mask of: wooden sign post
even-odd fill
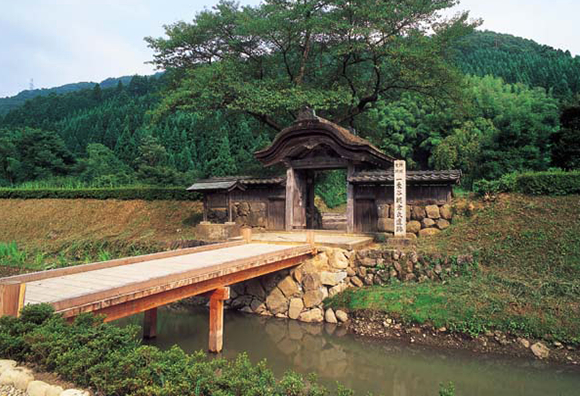
[[[403,160],[396,160],[394,163],[394,207],[395,237],[406,237],[406,162]]]

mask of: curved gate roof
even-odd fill
[[[315,115],[312,111],[304,111],[293,124],[279,132],[270,146],[255,153],[255,157],[266,166],[270,166],[279,163],[303,158],[321,156],[324,152],[347,162],[372,164],[377,167],[386,169],[391,167],[394,159],[382,152],[368,141],[355,135],[345,128]]]

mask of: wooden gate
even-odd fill
[[[355,232],[376,232],[377,230],[378,215],[375,200],[371,199],[356,199],[354,207],[355,227]]]
[[[267,226],[268,230],[285,230],[285,199],[270,198],[268,202],[267,213]]]

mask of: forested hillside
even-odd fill
[[[80,82],[78,83],[72,83],[57,87],[51,88],[35,89],[22,91],[16,95],[11,97],[0,98],[0,116],[1,116],[23,105],[28,100],[40,96],[47,96],[51,94],[63,94],[71,92],[79,91],[79,90],[92,88],[98,83],[90,82]],[[99,83],[101,88],[106,88],[115,87],[120,82],[127,84],[131,80],[132,76],[123,76],[125,77],[113,78],[108,78]]]
[[[502,34],[489,31],[477,31],[464,38],[458,46],[457,62],[463,73],[481,76],[492,75],[499,77],[509,83],[523,83],[530,86],[542,87],[554,94],[558,98],[570,100],[580,92],[580,56],[572,57],[569,51],[558,50],[548,46],[539,44],[531,40],[525,39],[507,34]]]
[[[183,186],[197,178],[238,174],[261,174],[265,172],[254,159],[252,153],[268,144],[278,131],[265,118],[255,117],[230,105],[211,111],[204,110],[202,101],[215,94],[209,86],[197,105],[186,98],[194,87],[184,93],[183,83],[170,76],[159,74],[155,76],[114,79],[86,88],[64,93],[37,96],[0,118],[0,186],[28,184],[109,186],[139,184]],[[545,170],[555,166],[568,169],[577,168],[580,142],[580,113],[577,109],[580,89],[580,58],[517,37],[489,32],[474,32],[461,39],[450,59],[463,72],[453,97],[434,98],[421,92],[403,91],[382,95],[363,112],[345,123],[389,154],[406,159],[410,168],[463,169],[464,183],[468,188],[473,180],[497,178],[506,173],[525,170]],[[324,105],[320,104],[321,114],[326,115]]]

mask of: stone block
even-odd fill
[[[434,226],[435,225],[435,221],[434,220],[429,218],[426,218],[422,220],[421,223],[422,228],[429,228]]]
[[[363,282],[359,277],[355,276],[350,279],[351,283],[356,287],[362,287],[364,285]]]
[[[378,225],[378,230],[381,232],[394,232],[395,228],[394,221],[395,220],[391,218],[385,219],[387,218],[380,218],[379,217],[377,227]]]
[[[258,279],[251,279],[253,280],[249,280],[246,284],[246,293],[256,297],[262,300],[266,298],[266,292]]]
[[[288,300],[278,288],[274,288],[268,296],[266,300],[266,305],[270,312],[275,315],[275,314],[282,313],[286,311],[288,307]]]
[[[453,216],[453,213],[451,205],[447,204],[443,204],[439,209],[441,217],[446,220],[451,220]]]
[[[334,249],[332,254],[329,258],[329,264],[332,268],[341,269],[345,269],[348,267],[349,261],[341,249]]]
[[[310,322],[319,323],[323,321],[324,320],[322,312],[322,310],[318,308],[313,308],[313,309],[303,312],[299,315],[298,320],[305,322]]]
[[[5,370],[0,377],[0,385],[12,385],[16,388],[22,390],[26,390],[29,383],[35,379],[32,373],[29,369],[19,367],[15,367],[10,369]]]
[[[6,370],[16,367],[17,363],[16,361],[12,360],[10,360],[0,359],[0,375]]]
[[[378,212],[378,217],[381,218],[389,218],[390,209],[390,205],[386,204],[381,204],[377,206]]]
[[[419,237],[425,237],[435,235],[439,233],[440,231],[439,229],[435,228],[426,228],[419,231]]]
[[[413,220],[411,221],[409,221],[406,226],[407,230],[408,233],[412,233],[414,234],[418,233],[421,228],[421,224],[419,221]]]
[[[322,290],[321,289],[323,288],[319,288],[319,289],[307,291],[303,296],[303,300],[305,308],[310,308],[318,305],[322,302],[324,298],[324,294]]]
[[[321,272],[320,277],[322,285],[331,286],[335,286],[338,284],[347,277],[347,276],[346,272],[332,272],[325,271]]]
[[[438,229],[443,230],[449,227],[450,225],[449,221],[441,218],[436,221],[436,225]]]
[[[48,389],[50,385],[42,381],[39,381],[35,380],[30,382],[29,383],[26,389],[28,396],[45,396]]]
[[[302,311],[304,307],[303,299],[299,298],[292,298],[290,301],[288,313],[288,317],[291,319],[297,319]]]
[[[345,322],[348,321],[348,315],[345,311],[339,310],[338,309],[335,313],[336,318],[341,322]]]
[[[418,206],[418,205],[412,207],[412,212],[411,216],[412,220],[422,221],[426,216],[427,217],[425,209],[423,206]]]
[[[325,313],[325,314],[324,318],[326,322],[331,323],[336,323],[338,322],[334,312],[331,308],[328,308]]]
[[[329,297],[333,297],[335,295],[340,293],[348,288],[348,283],[344,282],[343,282],[329,289],[328,292]]]
[[[541,342],[537,342],[531,346],[531,349],[534,355],[540,359],[544,359],[549,357],[550,351],[550,349],[545,345]]]
[[[322,285],[319,273],[306,273],[308,274],[304,274],[302,284],[305,291],[307,291],[318,290],[321,286]]]
[[[63,387],[51,385],[46,389],[45,396],[60,396],[63,391]]]
[[[429,205],[425,208],[427,216],[427,217],[431,219],[437,219],[441,217],[440,215],[439,208],[437,205]]]
[[[280,283],[279,281],[278,287],[287,298],[289,298],[300,292],[300,290],[298,284],[293,280],[291,276],[286,276]]]

